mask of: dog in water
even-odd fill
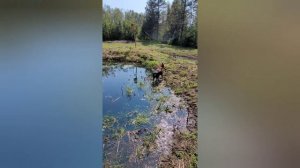
[[[162,63],[160,67],[159,67],[154,71],[152,73],[153,81],[155,81],[159,80],[159,77],[162,76],[163,78],[163,72],[165,68],[164,69],[164,64]]]

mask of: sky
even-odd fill
[[[140,13],[141,12],[145,12],[145,8],[148,0],[103,0],[103,5],[108,5],[113,8],[117,7],[126,10],[133,10]],[[171,3],[174,0],[165,0]]]

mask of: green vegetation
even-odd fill
[[[139,81],[137,85],[139,89],[140,88],[141,89],[145,87],[145,83],[141,81]]]
[[[155,141],[157,138],[157,136],[161,130],[159,127],[154,127],[153,131],[146,135],[143,140],[143,146],[147,148],[146,149],[149,151],[152,151],[156,144]]]
[[[155,100],[161,103],[167,102],[166,101],[168,98],[168,96],[163,95],[159,97]]]
[[[188,166],[190,168],[197,168],[197,153],[196,148],[197,144],[197,135],[196,133],[188,132],[184,132],[180,134],[176,134],[175,136],[179,136],[178,139],[180,144],[191,144],[189,145],[181,145],[183,146],[175,151],[174,150],[175,155],[179,160],[183,160],[184,164]]]
[[[167,106],[166,105],[165,112],[168,113],[172,113],[172,110]]]
[[[145,60],[147,61],[143,62],[143,64],[146,68],[151,69],[155,68],[160,64],[156,61]]]
[[[178,95],[184,98],[186,105],[194,109],[190,113],[196,113],[197,75],[197,48],[197,13],[197,8],[198,4],[197,0],[174,0],[171,4],[164,0],[148,0],[144,13],[138,13],[131,10],[125,11],[118,8],[111,8],[105,5],[103,11],[103,40],[106,41],[103,45],[103,59],[106,63],[121,62],[127,62],[136,63],[152,70],[162,63],[164,63],[166,69],[164,72],[162,85],[170,87]],[[179,165],[192,168],[197,167],[197,158],[196,149],[197,137],[196,133],[190,132],[185,132],[181,133],[175,133],[174,138],[175,144],[172,149],[172,156],[165,162],[167,165],[162,167],[175,167]],[[152,151],[157,147],[155,142],[160,129],[155,127],[152,131],[142,135],[142,143],[135,149],[137,158],[141,159]],[[153,89],[153,94],[144,96],[150,101],[157,100],[158,105],[154,110],[164,111],[171,114],[172,110],[164,105],[167,97],[163,96],[159,97],[154,96],[161,91],[158,86]],[[149,116],[140,113],[133,119],[127,122],[135,126],[139,126],[149,123]],[[124,128],[118,128],[113,132],[113,136],[117,141],[117,155],[119,148],[121,139],[127,134]],[[117,121],[116,118],[107,116],[104,120],[103,128],[110,128],[114,126]],[[126,86],[125,91],[127,96],[132,96],[135,92],[130,86]],[[121,167],[123,166],[115,163],[104,167]],[[142,81],[137,84],[137,88],[143,88],[145,85]],[[105,69],[102,74],[109,75],[109,69]],[[127,115],[131,117],[137,114],[133,112]],[[128,41],[134,41],[134,44]]]
[[[171,4],[165,0],[148,0],[144,13],[138,13],[131,10],[127,11],[117,8],[111,8],[104,4],[103,15],[103,41],[124,40],[129,40],[136,41],[137,38],[147,41],[155,41],[174,45],[194,47],[194,49],[197,45],[197,12],[198,4],[197,0],[174,0]]]
[[[113,135],[113,137],[117,139],[121,139],[126,133],[125,128],[121,127],[121,128],[116,129]]]
[[[105,5],[103,9],[103,40],[134,40],[139,32],[143,22],[144,18],[143,14],[140,14],[133,11],[132,10],[123,12],[121,9],[117,8],[110,8],[109,6]]]
[[[104,166],[104,168],[123,168],[125,167],[121,164],[119,164],[117,163],[113,164],[107,161],[105,161]]]
[[[115,117],[111,116],[104,116],[103,124],[103,128],[105,129],[110,128],[114,125],[115,122],[116,124],[116,120],[117,121]]]
[[[130,43],[116,42],[107,43],[105,41],[103,46],[104,52],[104,61],[127,62],[131,62],[146,66],[150,68],[161,63],[164,63],[166,70],[164,73],[163,84],[169,87],[174,91],[176,95],[183,97],[185,101],[185,105],[195,108],[197,100],[197,64],[196,60],[197,56],[197,50],[192,48],[186,48],[153,42],[138,42],[136,48],[128,49],[135,44]],[[172,157],[164,162],[165,167],[174,167],[179,161],[184,163],[185,167],[197,167],[196,140],[196,134],[191,132],[185,132],[187,133],[177,134],[173,138],[180,144],[180,148],[175,147]],[[168,113],[173,111],[169,108],[162,105],[166,97],[159,97],[153,96],[160,93],[159,85],[153,89],[153,94],[146,95],[145,98],[150,101],[154,99],[158,101],[158,107],[154,110],[164,111]],[[141,147],[137,149],[136,154],[142,157],[155,148],[155,144],[151,143],[155,136],[148,135],[144,140],[144,141]],[[131,124],[136,125],[140,125],[148,123],[149,121],[148,117],[144,115],[138,114],[137,117],[130,121]],[[129,55],[125,58],[126,52],[130,51]],[[189,113],[197,113],[196,109]],[[133,90],[128,92],[132,94]],[[178,153],[174,151],[183,151]],[[177,58],[178,55],[181,58]]]
[[[142,158],[144,154],[144,148],[141,146],[137,146],[136,151],[136,156],[138,159],[142,159]]]
[[[186,140],[196,141],[197,140],[197,136],[196,133],[186,132],[185,131],[182,135],[182,138]]]
[[[136,157],[140,159],[147,155],[156,149],[157,146],[156,142],[157,136],[161,130],[162,129],[158,127],[154,127],[153,130],[143,137],[142,142],[143,140],[142,144],[137,146],[136,151]]]
[[[127,86],[126,87],[126,92],[127,96],[132,96],[132,95],[134,91],[131,87]]]
[[[134,125],[141,126],[139,125],[147,124],[149,121],[149,117],[147,115],[139,113],[136,118],[133,119],[131,123]]]

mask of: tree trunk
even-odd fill
[[[159,26],[160,12],[160,0],[158,0],[158,14],[157,27],[157,42],[159,39]]]
[[[187,3],[186,5],[187,1],[186,3],[187,0],[182,0],[183,5],[182,8],[182,17],[181,15],[182,21],[181,20],[182,24],[181,22],[180,34],[179,41],[183,40],[182,39],[184,28],[185,21],[185,17],[186,13],[185,14]]]

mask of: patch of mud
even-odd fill
[[[168,155],[172,153],[171,152],[173,141],[173,137],[175,130],[179,129],[183,129],[186,128],[187,114],[187,112],[185,108],[182,104],[181,99],[172,94],[168,100],[166,101],[165,106],[169,107],[171,112],[172,113],[166,113],[162,115],[160,120],[157,126],[163,130],[159,133],[158,138],[156,142],[157,143],[159,152],[164,155]]]

